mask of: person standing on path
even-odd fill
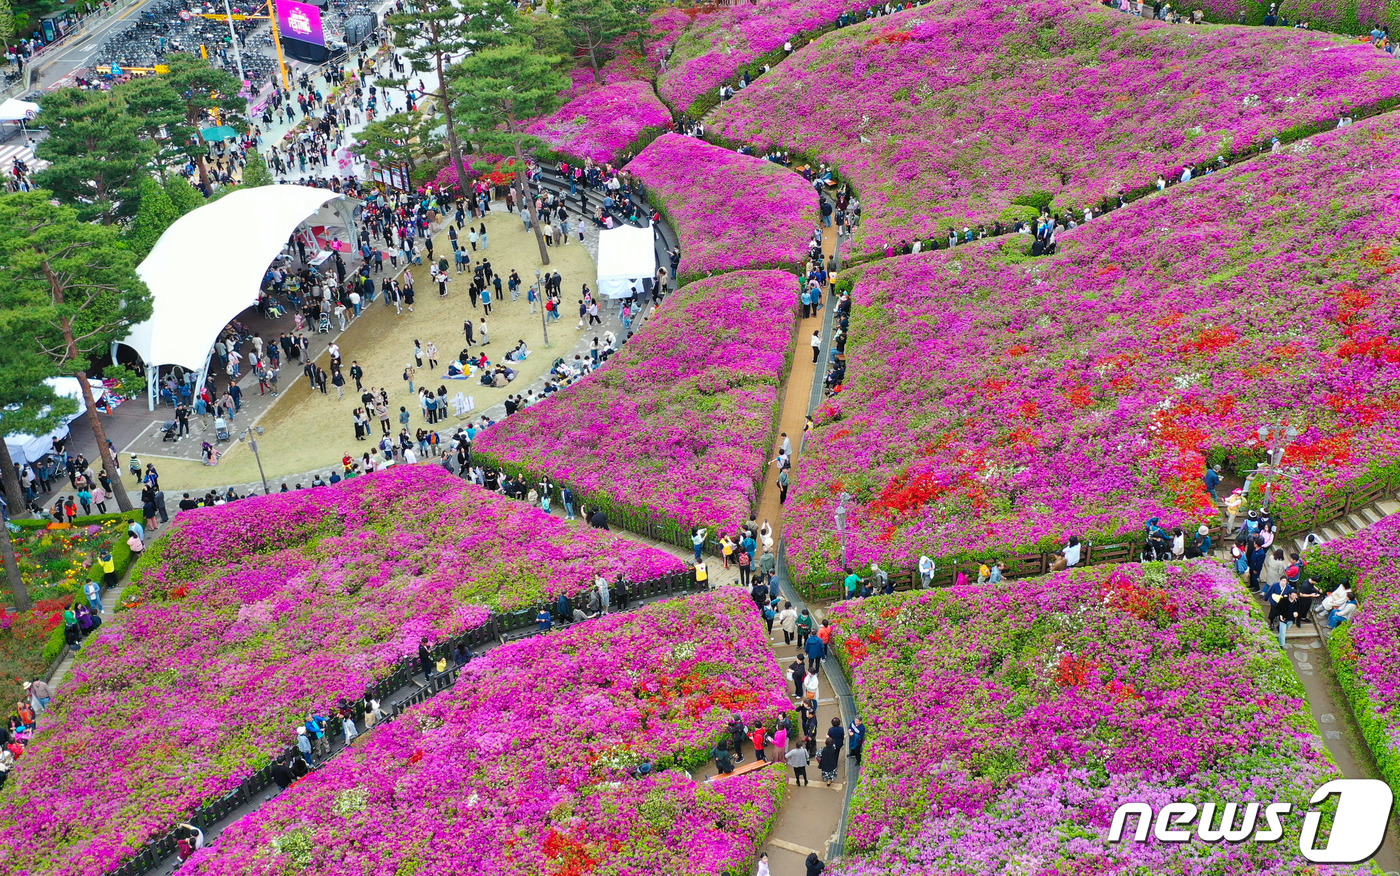
[[[839,758],[839,749],[833,740],[829,737],[819,754],[818,763],[824,781],[828,787],[835,781]]]
[[[780,491],[779,499],[780,505],[785,505],[787,495],[790,483],[790,478],[788,468],[784,468],[779,471],[776,483]]]
[[[420,638],[420,642],[418,648],[418,657],[426,685],[431,679],[432,668],[433,664],[428,645],[429,639],[425,636]]]
[[[810,343],[812,348],[812,361],[814,365],[818,362],[822,345],[820,330],[813,332]]]
[[[709,531],[707,528],[692,528],[691,537],[694,553],[695,562],[699,563],[702,559],[702,550]]]
[[[805,645],[805,649],[808,661],[808,672],[813,673],[818,672],[822,660],[825,655],[825,646],[818,633],[813,632],[808,635]]]
[[[792,664],[789,665],[789,677],[792,681],[794,686],[794,691],[793,698],[800,698],[802,695],[803,687],[807,671],[802,655],[799,653],[795,658]]]
[[[790,601],[785,601],[782,609],[776,617],[776,622],[783,632],[784,644],[791,645],[796,634],[796,624],[797,614]]]
[[[792,767],[797,786],[810,785],[810,781],[807,775],[808,753],[805,747],[800,745],[786,752],[785,759],[788,765]]]

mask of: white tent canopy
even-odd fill
[[[256,303],[264,274],[300,223],[340,195],[328,189],[290,185],[273,185],[235,191],[180,218],[163,235],[137,270],[152,292],[153,313],[150,319],[134,327],[123,343],[135,350],[148,368],[174,364],[199,372],[222,329],[242,311]]]
[[[38,104],[13,98],[9,98],[0,105],[0,122],[14,122],[33,119],[38,115],[40,108]]]
[[[69,432],[69,424],[85,413],[86,409],[78,378],[58,377],[45,380],[59,397],[74,398],[77,402],[77,411],[66,418],[53,430],[42,435],[8,434],[3,436],[13,462],[21,464],[36,461],[52,451],[52,439],[66,436]],[[94,399],[98,400],[106,392],[100,380],[88,379]]]
[[[642,294],[644,280],[649,281],[655,276],[656,267],[653,227],[639,228],[626,223],[616,228],[601,231],[599,235],[598,266],[598,290],[603,297],[615,299],[630,297],[634,287],[638,295]]]

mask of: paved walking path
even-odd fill
[[[832,341],[830,316],[834,310],[835,300],[828,294],[821,310],[814,315],[799,320],[791,369],[785,385],[778,430],[768,456],[769,461],[776,459],[782,443],[782,433],[786,433],[793,447],[792,470],[789,475],[794,478],[804,452],[803,442],[806,417],[814,407],[813,396],[819,398],[819,388],[825,374]],[[778,472],[776,466],[770,463],[758,501],[758,520],[770,522],[776,540],[782,533],[783,507],[779,500],[781,491],[776,482]],[[823,236],[823,258],[834,255],[839,244],[835,228],[825,228]],[[818,362],[813,364],[810,343],[812,333],[821,331],[823,344]]]

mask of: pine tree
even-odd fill
[[[78,378],[90,425],[120,509],[131,510],[131,501],[120,481],[120,468],[109,445],[86,377],[92,356],[105,354],[111,344],[127,336],[132,327],[149,318],[153,307],[149,290],[136,272],[136,259],[115,228],[82,221],[76,209],[52,203],[53,193],[40,190],[0,195],[0,313],[23,312],[25,330],[13,339],[19,354],[44,356],[56,372]]]
[[[522,210],[529,209],[523,183],[524,152],[544,147],[544,141],[525,132],[528,121],[556,111],[563,102],[562,92],[568,87],[568,78],[559,69],[560,58],[539,55],[532,48],[521,45],[508,45],[473,53],[454,69],[452,92],[454,105],[484,151],[513,155],[516,163],[515,187]],[[534,221],[533,226],[543,266],[550,263],[539,221]]]
[[[416,111],[405,113],[396,113],[369,124],[355,136],[354,152],[369,160],[380,162],[406,162],[411,173],[415,167],[415,155],[422,143],[424,122],[423,113]]]
[[[155,164],[157,173],[164,180],[168,168],[188,161],[197,161],[200,156],[208,153],[207,146],[201,141],[198,130],[187,121],[185,103],[164,76],[144,76],[135,78],[114,88],[110,94],[138,123],[139,130],[156,147]]]
[[[586,55],[593,69],[595,81],[603,82],[602,67],[611,56],[611,45],[646,24],[638,16],[608,0],[563,0],[559,5],[559,16],[565,33],[577,53]]]
[[[402,49],[415,73],[435,71],[439,85],[439,101],[444,118],[450,163],[456,168],[460,180],[467,177],[452,104],[447,94],[448,72],[452,57],[474,47],[496,43],[506,37],[510,22],[515,19],[513,8],[499,0],[490,0],[469,8],[454,0],[415,0],[407,12],[388,16],[385,21],[393,31],[395,45]],[[379,83],[393,87],[405,87],[409,77],[381,79]]]
[[[0,0],[0,41],[7,49],[14,38],[16,30],[12,6],[9,0]]]
[[[201,184],[206,192],[212,191],[207,166],[208,146],[198,134],[206,114],[221,124],[239,127],[232,115],[243,111],[248,103],[245,99],[238,96],[242,84],[234,73],[212,67],[209,62],[191,54],[177,53],[166,57],[164,62],[171,70],[161,76],[181,101],[186,126],[194,131],[195,138],[188,148],[195,161]]]
[[[138,205],[137,189],[147,175],[146,162],[155,149],[139,135],[139,120],[130,115],[106,92],[63,88],[44,97],[44,119],[50,135],[38,143],[35,154],[52,165],[35,176],[35,183],[50,190],[60,202],[74,207],[83,220],[111,224],[134,214]]]

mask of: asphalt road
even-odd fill
[[[90,65],[99,48],[108,36],[130,26],[132,20],[139,17],[140,11],[153,0],[138,0],[99,18],[89,18],[80,30],[52,49],[41,54],[34,68],[35,74],[34,90],[43,90],[55,87],[73,72]]]

